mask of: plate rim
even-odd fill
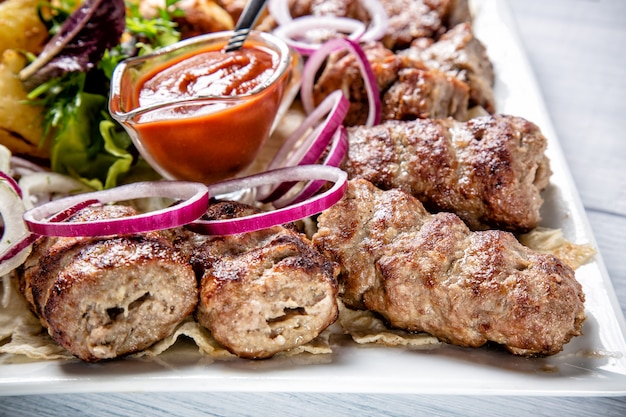
[[[293,375],[289,371],[285,374],[280,370],[267,373],[257,368],[263,368],[262,364],[237,359],[228,365],[219,362],[200,366],[217,367],[221,372],[203,374],[179,372],[168,373],[151,370],[142,374],[116,373],[121,368],[136,367],[138,363],[126,360],[95,364],[76,362],[43,361],[24,364],[0,364],[0,396],[17,395],[141,391],[156,392],[212,392],[321,392],[405,394],[502,395],[531,395],[616,396],[626,395],[626,322],[601,254],[598,253],[591,264],[582,268],[594,269],[601,279],[603,293],[599,296],[609,302],[608,308],[612,314],[613,324],[621,335],[621,346],[616,353],[622,356],[616,359],[617,373],[604,369],[589,369],[591,373],[582,377],[569,378],[548,388],[542,383],[533,385],[536,375],[521,374],[520,378],[488,385],[481,380],[475,385],[448,387],[445,380],[417,387],[409,384],[411,380],[405,377],[398,381],[359,379],[359,372],[347,378],[328,379],[330,372],[318,372],[339,364],[338,369],[351,365],[350,358],[344,358],[339,347],[339,360],[326,364],[311,365],[317,368],[298,368],[311,370],[308,376]],[[559,176],[558,189],[568,195],[568,207],[575,222],[574,238],[582,237],[597,248],[597,243],[556,135],[535,77],[519,37],[508,1],[486,0],[470,0],[472,10],[476,11],[476,20],[485,25],[475,33],[489,48],[489,39],[482,39],[480,33],[487,33],[491,24],[495,30],[507,31],[505,36],[511,44],[507,45],[527,79],[528,93],[535,105],[538,116],[528,118],[538,124],[549,140],[549,156]],[[392,348],[372,348],[354,347],[354,349],[369,349],[368,354],[377,358],[376,349],[388,351]],[[465,375],[461,381],[472,382],[472,377]],[[473,368],[461,362],[460,367]],[[452,351],[463,348],[445,347]],[[489,368],[480,371],[490,374]]]

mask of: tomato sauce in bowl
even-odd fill
[[[210,183],[236,176],[244,171],[254,160],[271,131],[282,106],[288,106],[283,97],[293,97],[286,93],[297,74],[297,58],[281,40],[265,33],[251,33],[243,48],[232,52],[222,51],[232,32],[222,32],[197,37],[142,57],[129,59],[119,65],[114,73],[109,108],[112,115],[125,127],[142,156],[165,178]]]

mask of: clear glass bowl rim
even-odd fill
[[[142,114],[174,105],[201,103],[207,100],[236,103],[253,97],[261,93],[267,88],[273,85],[278,81],[289,71],[293,57],[293,52],[283,40],[270,33],[252,30],[247,38],[278,48],[280,55],[278,66],[270,78],[245,94],[224,96],[216,95],[202,95],[192,98],[175,99],[146,106],[141,106],[128,111],[122,111],[121,94],[120,90],[123,77],[128,68],[149,60],[166,55],[181,49],[222,39],[227,43],[234,31],[224,31],[205,34],[183,40],[145,55],[128,58],[120,62],[115,69],[112,78],[109,105],[109,113],[120,122],[131,120]]]

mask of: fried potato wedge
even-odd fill
[[[36,9],[41,2],[40,0],[7,0],[5,1],[0,1],[0,54],[8,49],[23,50],[33,53],[38,53],[44,46],[48,38],[48,33],[45,27],[40,20]]]
[[[18,76],[19,72],[26,62],[22,55],[12,50],[5,50],[0,57],[0,143],[10,149],[13,154],[46,160],[49,156],[48,140],[42,143],[43,132],[41,125],[42,111],[41,107],[26,103],[27,95]]]

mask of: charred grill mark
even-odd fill
[[[146,233],[109,238],[61,238],[45,237],[36,244],[23,269],[18,272],[21,286],[43,325],[58,343],[80,359],[89,362],[115,358],[146,348],[171,333],[174,327],[193,312],[198,302],[197,282],[192,270],[183,257],[160,233]],[[68,221],[119,218],[134,213],[129,207],[117,205],[84,208]]]
[[[549,160],[545,155],[546,140],[537,126],[519,117],[497,115],[477,118],[464,123],[448,119],[435,120],[421,119],[410,122],[387,121],[375,127],[354,127],[349,129],[349,156],[343,166],[351,179],[364,178],[383,190],[398,188],[415,196],[431,211],[450,211],[456,213],[474,230],[496,227],[515,232],[528,230],[537,225],[541,217],[539,209],[542,202],[540,191],[547,186],[550,173]],[[385,159],[387,153],[395,155]]]

